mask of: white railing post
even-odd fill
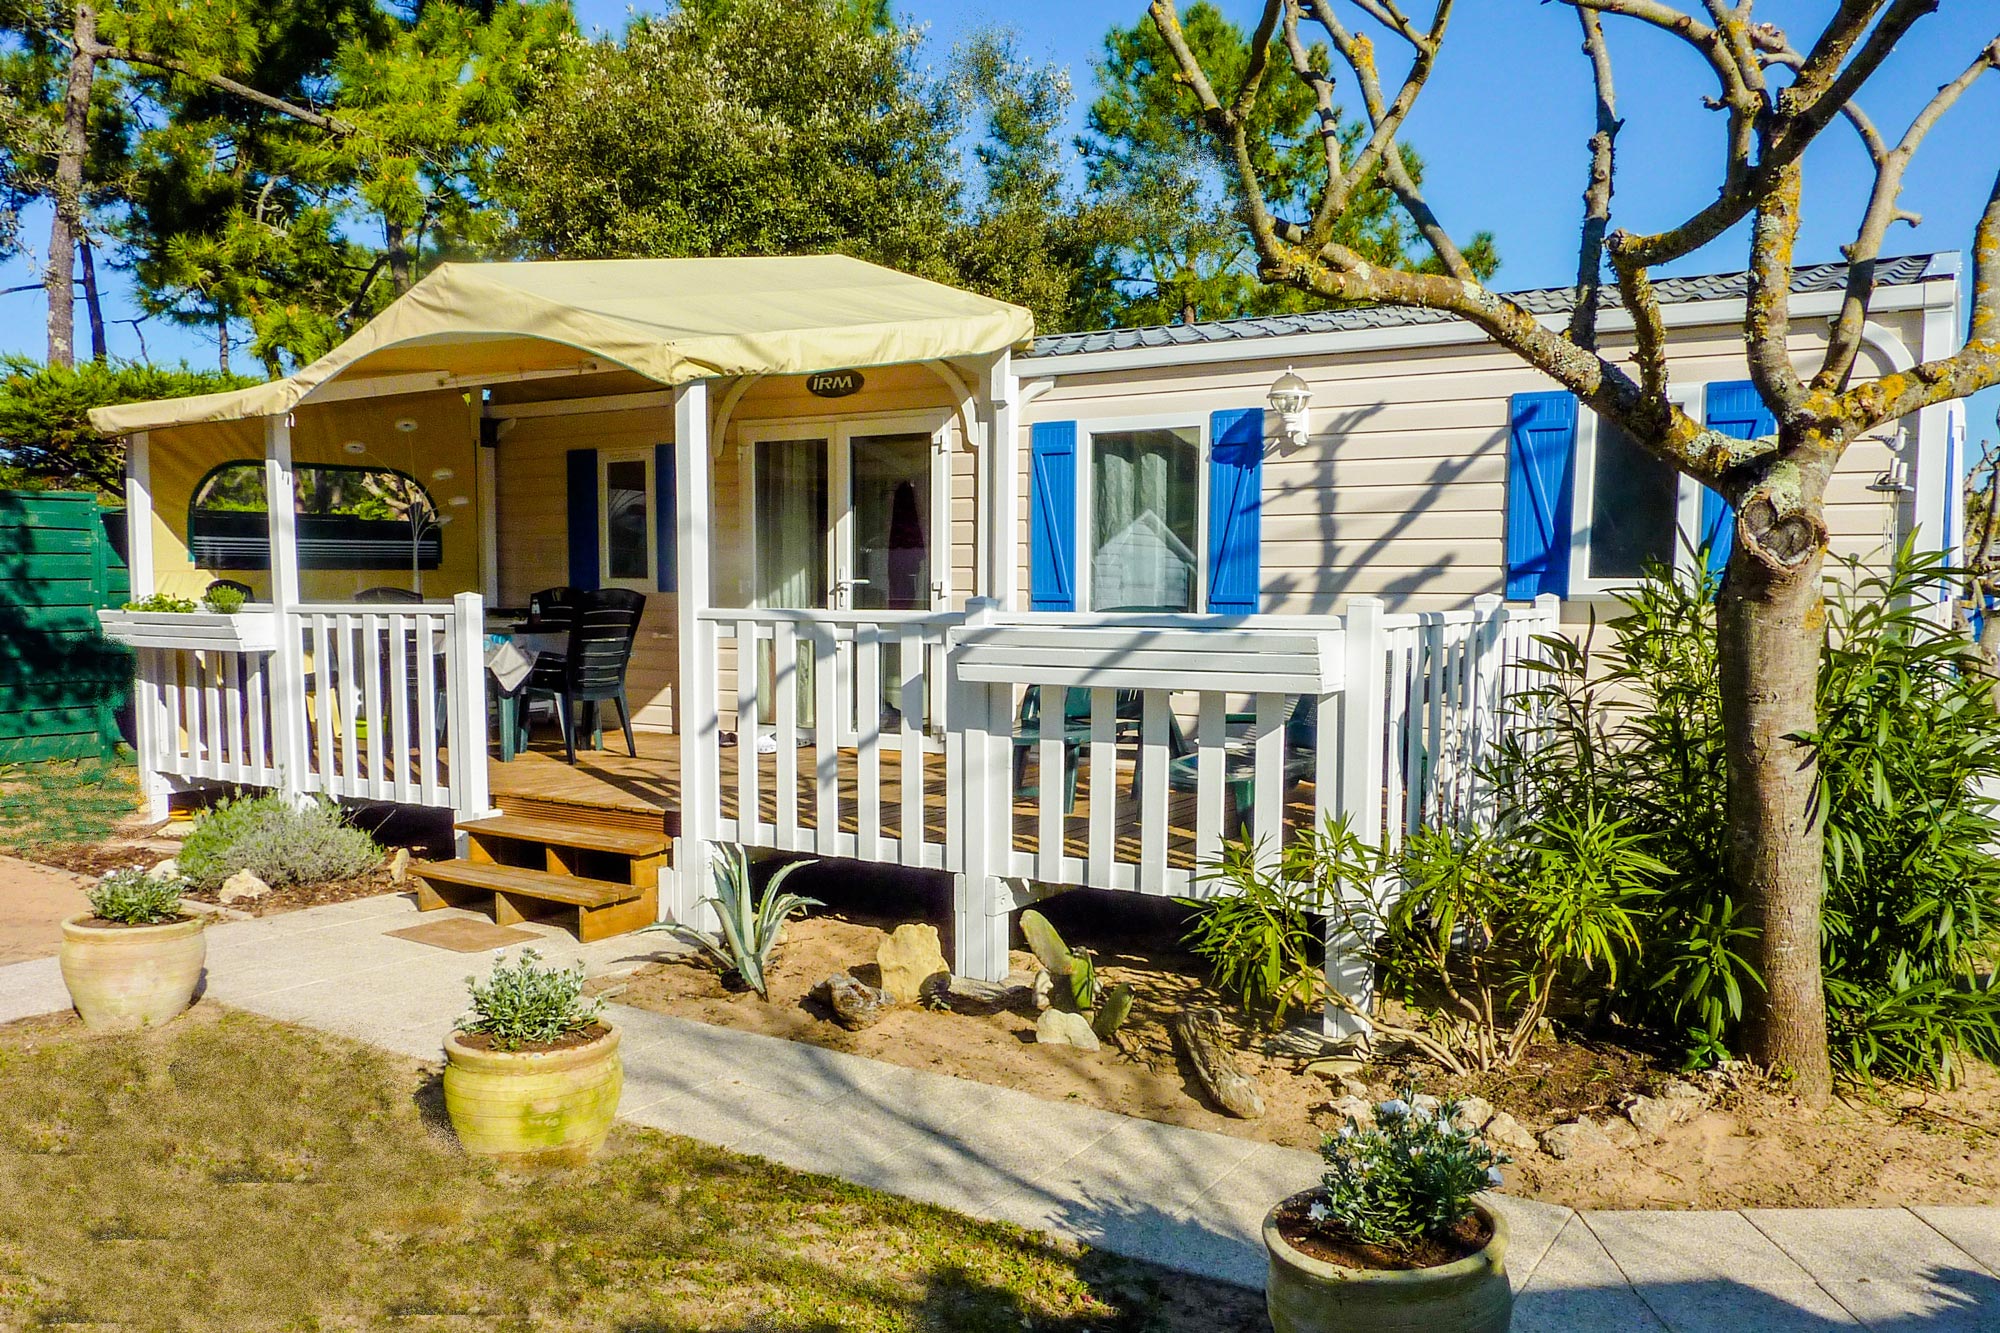
[[[1473,679],[1469,743],[1466,750],[1466,803],[1460,814],[1462,826],[1473,827],[1491,816],[1491,796],[1481,770],[1490,748],[1498,742],[1500,687],[1504,664],[1504,632],[1509,616],[1503,599],[1495,593],[1474,598],[1476,620],[1472,631]]]
[[[986,565],[980,581],[983,593],[1007,611],[1018,606],[1019,519],[1017,510],[1018,466],[1019,381],[1011,362],[1011,352],[1002,350],[989,365],[986,388],[986,434],[981,482],[985,508],[979,526],[982,530]]]
[[[454,650],[450,655],[456,673],[447,673],[447,711],[451,793],[460,820],[484,818],[493,813],[490,803],[487,755],[487,706],[483,598],[477,593],[460,593],[453,597],[454,612],[450,629]]]
[[[661,898],[663,912],[675,920],[700,927],[705,924],[699,902],[708,892],[710,849],[720,822],[719,746],[720,718],[716,631],[704,615],[711,595],[710,538],[712,477],[708,381],[698,379],[674,388],[678,580],[676,601],[680,696],[676,701],[676,721],[680,731],[680,825],[671,880]],[[756,762],[755,753],[739,757],[739,762]]]
[[[1385,738],[1387,637],[1382,623],[1383,605],[1374,598],[1353,598],[1348,601],[1345,616],[1345,668],[1341,710],[1339,808],[1352,832],[1368,847],[1380,845],[1384,812],[1383,771]],[[1325,980],[1365,1013],[1372,1007],[1373,974],[1364,942],[1357,938],[1341,916],[1325,917]],[[1330,1038],[1367,1038],[1373,1026],[1329,1002],[1323,1012],[1323,1029]]]
[[[265,474],[273,614],[276,619],[277,643],[272,659],[273,755],[279,790],[300,797],[315,788],[306,733],[304,656],[299,623],[294,611],[300,600],[297,559],[296,506],[289,415],[282,413],[265,418]],[[326,663],[316,663],[316,670],[325,671]]]
[[[959,863],[954,878],[954,973],[979,980],[1000,981],[1007,975],[1010,903],[1001,875],[1007,858],[1004,838],[1011,838],[1010,720],[1009,686],[966,681],[958,673],[956,643],[944,655],[951,723],[947,741],[947,859],[953,846],[960,848]],[[965,623],[956,636],[968,635],[996,622],[1001,605],[994,599],[983,598],[968,602]]]

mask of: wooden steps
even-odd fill
[[[658,882],[671,845],[663,829],[577,818],[550,818],[540,814],[510,813],[457,825],[468,837],[468,856],[446,862],[415,863],[420,911],[452,906],[491,908],[497,925],[567,915],[580,940],[587,942],[651,925],[658,917]]]

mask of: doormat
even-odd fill
[[[541,937],[531,932],[502,926],[478,918],[452,918],[387,932],[390,936],[463,953],[487,952],[519,944],[536,943]]]

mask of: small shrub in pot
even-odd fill
[[[499,957],[484,983],[468,977],[472,1006],[445,1041],[447,1063],[443,1083],[446,1110],[466,1151],[524,1169],[580,1165],[594,1155],[608,1136],[623,1084],[618,1029],[602,1019],[602,1003],[583,996],[583,970],[545,967],[536,951],[527,949],[512,966]]]
[[[1508,1232],[1503,1219],[1475,1196],[1500,1184],[1499,1166],[1509,1160],[1472,1131],[1453,1124],[1459,1108],[1453,1100],[1426,1110],[1413,1090],[1376,1106],[1373,1126],[1363,1129],[1351,1118],[1322,1144],[1326,1168],[1319,1187],[1283,1201],[1267,1216],[1263,1230],[1270,1266],[1266,1302],[1276,1333],[1329,1333],[1337,1328],[1423,1329],[1430,1333],[1504,1333],[1511,1321],[1512,1293],[1503,1265]]]
[[[247,595],[239,588],[217,585],[211,587],[204,593],[203,603],[207,610],[220,614],[235,614],[241,610],[247,600]]]
[[[137,869],[112,873],[87,893],[91,910],[63,921],[59,966],[77,1012],[87,1027],[98,1030],[123,1030],[160,1025],[181,1014],[191,1002],[205,963],[204,918],[180,912],[180,900],[186,884],[177,877],[151,878]]]

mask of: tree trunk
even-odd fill
[[[54,175],[53,213],[44,286],[48,305],[47,360],[50,365],[72,365],[74,361],[74,314],[76,247],[82,235],[83,179],[88,142],[88,124],[95,60],[89,53],[96,45],[95,13],[90,4],[81,1],[76,7],[72,33],[73,53],[69,62]]]
[[[229,326],[227,314],[218,307],[217,315],[218,357],[219,370],[226,375],[231,372]]]
[[[1787,737],[1817,729],[1816,687],[1826,619],[1820,582],[1826,535],[1815,487],[1806,512],[1779,519],[1768,501],[1754,498],[1744,507],[1718,608],[1719,679],[1726,744],[1731,879],[1745,899],[1758,934],[1751,953],[1765,990],[1746,999],[1746,1051],[1756,1063],[1792,1078],[1794,1090],[1811,1106],[1828,1100],[1831,1081],[1821,960],[1823,827],[1813,806],[1818,772],[1810,750]]]
[[[412,284],[412,262],[406,230],[401,223],[390,222],[385,224],[387,258],[390,276],[397,295],[407,292]]]
[[[106,330],[94,260],[94,248],[85,236],[79,243],[80,271],[90,334],[92,359],[101,362],[108,358]]]

